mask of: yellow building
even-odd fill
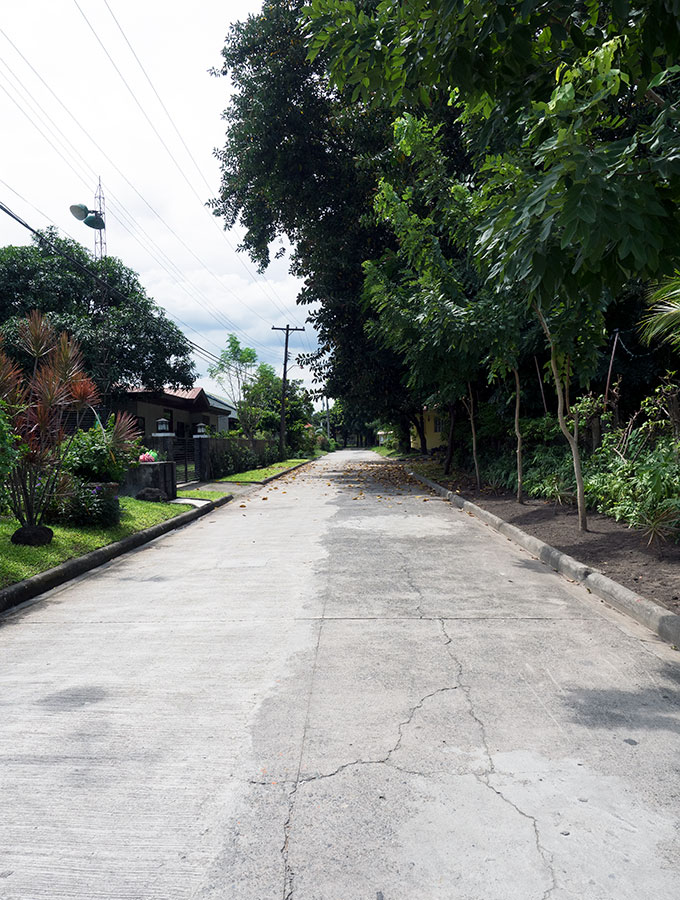
[[[422,414],[428,451],[446,444],[448,437],[448,417],[442,414],[439,409],[424,409]],[[420,450],[420,440],[416,428],[411,428],[411,449]]]

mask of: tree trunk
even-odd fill
[[[414,415],[414,422],[420,442],[421,453],[427,456],[427,441],[425,433],[424,420],[422,413],[419,415]]]
[[[551,366],[557,395],[558,407],[557,411],[559,426],[571,449],[574,471],[577,487],[577,498],[579,529],[587,532],[587,521],[584,485],[581,467],[580,454],[578,446],[578,417],[575,418],[574,435],[569,430],[565,417],[565,387],[559,374],[555,346],[546,322],[540,310],[536,306],[536,311],[549,344],[551,355]]]
[[[518,370],[513,368],[515,382],[516,392],[514,425],[517,442],[516,452],[517,466],[517,502],[523,504],[523,457],[522,436],[520,428],[520,382]]]
[[[444,474],[449,476],[451,467],[453,451],[453,441],[455,421],[455,404],[452,403],[448,405],[449,416],[450,420],[449,425],[447,451],[444,468]]]
[[[548,409],[543,385],[543,381],[541,375],[539,364],[536,356],[534,354],[534,358],[537,372],[539,386],[542,398],[545,416],[548,416]]]
[[[591,427],[592,449],[594,451],[600,447],[602,439],[601,417],[599,415],[595,415],[591,422]]]
[[[401,416],[399,420],[398,429],[398,446],[399,452],[405,454],[409,452],[411,448],[410,439],[410,424],[407,416]]]
[[[469,394],[468,399],[464,401],[469,417],[471,429],[472,441],[472,450],[477,486],[477,490],[481,492],[481,481],[477,453],[477,443],[476,428],[474,414],[474,401],[471,384],[468,381],[468,386]]]

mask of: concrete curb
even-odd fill
[[[680,647],[680,616],[639,595],[594,569],[584,564],[451,491],[425,477],[411,471],[409,475],[429,487],[457,507],[480,519],[503,535],[528,551],[539,560],[573,581],[583,584],[588,591],[596,595],[609,605],[626,614],[670,644]]]
[[[285,475],[311,463],[320,457],[315,457],[297,464],[289,468],[283,470],[260,481],[237,482],[218,481],[209,483],[220,484],[227,484],[231,483],[240,484],[264,485]]]
[[[297,464],[288,469],[286,469],[267,478],[262,481],[261,484],[268,484],[268,483],[307,465],[317,460],[317,456]]]
[[[214,501],[209,501],[202,506],[195,508],[142,531],[136,532],[120,540],[97,549],[83,556],[71,559],[55,567],[0,590],[0,614],[10,609],[99,566],[121,555],[171,531],[190,523],[233,500],[233,495],[229,494]]]

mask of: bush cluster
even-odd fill
[[[110,527],[120,523],[120,507],[118,497],[114,490],[106,484],[89,483],[71,476],[65,488],[53,500],[44,519],[49,524],[71,524],[81,526],[91,526]]]
[[[600,444],[594,451],[587,446],[585,429],[581,432],[584,484],[587,504],[591,508],[632,526],[644,528],[652,540],[658,537],[680,537],[680,445],[669,417],[665,415],[656,394],[643,403],[640,411],[625,424],[614,426],[609,415],[602,416],[603,433]],[[571,456],[554,418],[522,419],[524,490],[529,497],[552,499],[557,503],[575,503],[576,487]],[[512,433],[500,444],[497,432],[495,446],[489,435],[481,455],[481,465],[485,482],[495,488],[517,491],[516,463]],[[471,469],[471,459],[465,437],[454,451],[454,460],[460,468]]]
[[[94,482],[121,482],[130,466],[137,463],[140,451],[140,444],[138,440],[117,440],[115,417],[110,416],[104,428],[98,424],[87,430],[79,430],[74,434],[65,463],[65,468],[79,479]]]
[[[260,451],[256,452],[245,446],[235,437],[226,436],[218,442],[210,442],[210,455],[212,472],[215,479],[257,468],[268,466],[281,460],[277,444],[268,444]]]

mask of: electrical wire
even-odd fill
[[[202,303],[200,299],[191,294],[184,283],[181,279],[185,277],[179,268],[167,257],[166,257],[177,274],[173,273],[168,266],[164,264],[162,260],[155,256],[153,252],[144,246],[137,236],[133,234],[123,221],[119,219],[114,215],[114,216],[124,229],[144,248],[167,273],[172,278],[180,277],[176,283],[189,297],[200,305],[215,318],[218,324],[228,329],[235,328],[240,331],[250,340],[247,334],[239,329],[229,320],[225,317],[222,316],[222,322],[219,317],[220,315],[219,311],[215,312],[205,303]],[[45,133],[40,128],[35,120],[30,117],[26,111],[7,91],[0,83],[0,90],[3,90],[9,98],[28,119],[30,123],[34,126],[51,147],[63,160],[76,176],[78,178],[86,185],[88,184],[71,162],[57,146],[51,142]],[[4,181],[2,182],[19,197],[22,199],[20,194]],[[266,345],[261,344],[265,351],[270,352]],[[50,218],[46,216],[45,217],[54,224]],[[205,301],[209,300],[206,296]],[[165,254],[158,248],[161,253]]]
[[[185,171],[154,124],[133,90],[79,4],[77,0],[72,0],[104,53],[126,88],[138,108],[163,147],[182,178],[203,209],[207,212],[204,202],[187,176]],[[206,264],[185,244],[186,249],[210,272]],[[231,250],[236,253],[235,249],[231,244],[222,229],[217,226],[220,233],[226,240]],[[241,257],[237,253],[236,257],[252,277],[250,272]],[[213,216],[208,213],[212,221],[217,224]],[[207,189],[211,190],[209,184]]]
[[[37,239],[39,247],[46,247],[54,253],[66,259],[80,271],[92,279],[109,293],[120,298],[124,301],[128,299],[124,293],[99,276],[90,268],[68,253],[62,250],[27,222],[4,203],[0,200],[0,210],[34,235]],[[210,362],[221,362],[219,357],[187,338],[186,339],[190,346],[201,353],[204,359]],[[183,324],[191,330],[200,335],[194,328],[170,313],[170,317],[175,319]],[[223,364],[224,368],[232,369],[232,366]]]
[[[208,191],[212,193],[213,189],[190,150],[175,122],[158,92],[140,59],[110,6],[107,0],[103,0],[105,5],[118,29],[165,114],[172,127]],[[230,248],[234,252],[246,271],[255,282],[256,277],[252,270],[242,258],[225,233],[217,223],[215,219],[211,216],[213,222]],[[274,291],[267,286],[267,292],[274,303],[282,314],[288,315],[283,307],[279,304]],[[293,317],[298,324],[302,324],[297,318]]]
[[[109,156],[103,150],[91,136],[22,53],[1,27],[0,32],[69,116],[102,155],[149,209],[175,238],[217,282],[222,290],[230,294],[251,313],[256,315],[268,324],[268,320],[264,318],[245,304],[235,292],[222,283],[218,276],[197,255],[192,249],[163,218],[151,205]],[[234,323],[220,311],[212,314],[221,317],[223,327],[237,332],[243,335],[246,339],[268,353],[269,349],[266,345],[252,338]],[[56,147],[46,138],[50,144],[82,181],[82,175],[76,172],[72,165]],[[12,100],[40,133],[40,128],[12,97],[8,94]],[[40,104],[34,100],[35,104],[41,109]],[[54,124],[48,114],[44,113],[50,120]],[[182,277],[189,281],[182,272]],[[206,301],[212,305],[212,301],[208,301],[206,296]],[[58,126],[54,125],[59,131]]]

